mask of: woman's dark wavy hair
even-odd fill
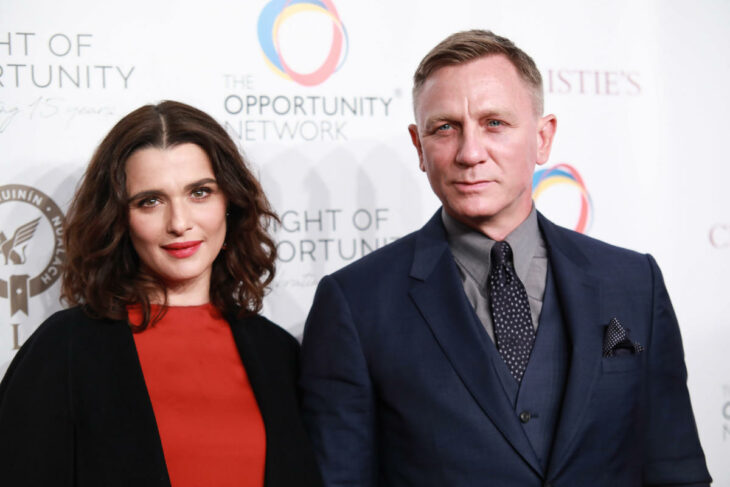
[[[159,319],[164,312],[164,305],[156,316],[151,317],[150,296],[163,294],[165,306],[167,302],[167,290],[161,278],[141,272],[140,261],[131,243],[129,232],[129,204],[126,189],[126,161],[137,150],[150,147],[163,149],[186,143],[193,143],[202,148],[210,160],[218,185],[228,201],[226,246],[213,263],[210,287],[210,299],[213,305],[223,313],[254,314],[260,311],[264,294],[275,273],[276,246],[266,230],[273,221],[278,221],[261,187],[226,131],[209,115],[193,107],[174,101],[165,101],[157,105],[146,105],[128,114],[115,125],[96,150],[68,211],[64,236],[67,257],[60,296],[70,305],[83,305],[89,314],[98,317],[126,320],[128,305],[142,306],[143,322],[134,329],[140,331]]]

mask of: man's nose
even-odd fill
[[[460,164],[470,166],[485,162],[488,158],[486,139],[480,127],[476,124],[467,124],[462,130],[461,138],[458,151],[456,157],[456,162]]]
[[[192,224],[191,223],[190,210],[184,202],[174,201],[174,200],[169,204],[168,211],[168,232],[175,235],[182,235],[191,228]]]

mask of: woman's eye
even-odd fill
[[[191,193],[191,196],[196,199],[201,199],[207,197],[212,192],[210,188],[204,187],[200,187],[202,188],[198,188],[194,189]]]
[[[150,198],[146,198],[139,200],[137,206],[143,208],[150,208],[158,205],[159,203],[159,199],[155,197],[148,197]]]

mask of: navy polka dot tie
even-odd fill
[[[520,382],[526,369],[535,338],[535,331],[532,323],[528,297],[524,286],[516,274],[513,264],[512,250],[507,242],[496,242],[491,251],[491,266],[487,286],[490,301],[496,346],[505,363],[516,380]]]

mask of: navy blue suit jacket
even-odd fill
[[[540,215],[539,223],[546,245],[569,340],[570,364],[562,407],[547,470],[542,470],[488,356],[486,347],[494,347],[468,302],[438,213],[421,229],[321,280],[305,329],[302,354],[301,386],[304,417],[328,486],[582,486],[705,485],[710,481],[691,409],[679,328],[659,270],[652,257],[621,249],[556,226]],[[605,327],[614,316],[630,331],[630,338],[646,348],[642,353],[603,357],[602,349]]]

